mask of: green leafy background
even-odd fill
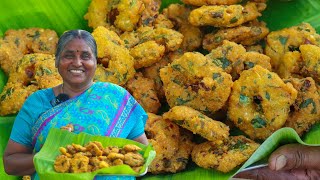
[[[1,0],[0,7],[0,36],[2,36],[7,29],[16,29],[34,27],[50,28],[56,31],[60,35],[65,31],[71,29],[83,29],[93,31],[87,26],[87,22],[83,19],[83,15],[87,12],[87,8],[91,0],[14,0]],[[262,145],[241,168],[229,173],[224,174],[211,170],[202,169],[192,164],[188,166],[187,170],[176,174],[158,175],[148,175],[143,177],[143,179],[182,179],[186,177],[194,179],[229,179],[237,171],[249,165],[258,160],[268,157],[272,151],[282,144],[290,143],[294,142],[311,145],[320,145],[320,124],[313,127],[301,140],[293,130],[289,128],[280,129],[267,139]],[[275,30],[296,25],[302,22],[308,22],[320,33],[320,0],[269,0],[267,9],[263,13],[261,19],[265,21],[270,30]],[[15,116],[0,117],[0,179],[21,179],[18,177],[6,175],[3,169],[2,158],[3,152],[8,140]],[[0,92],[8,79],[0,68]],[[179,3],[181,0],[162,0],[162,8],[171,3]]]

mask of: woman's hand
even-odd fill
[[[12,175],[20,176],[33,174],[35,171],[33,160],[34,154],[32,153],[32,149],[15,142],[11,140],[9,140],[5,151],[3,157],[3,161],[5,170],[7,174]]]
[[[238,174],[234,177],[241,178],[257,179],[266,180],[277,180],[288,179],[293,180],[297,179],[301,180],[314,179],[320,179],[320,147],[314,147],[306,146],[298,144],[289,144],[283,146],[279,148],[274,152],[272,154],[269,159],[269,167],[256,169],[255,170],[247,171]]]

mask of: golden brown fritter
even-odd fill
[[[164,15],[163,14],[159,14],[157,18],[156,18],[154,22],[154,26],[157,28],[161,27],[171,29],[175,26],[174,25],[172,21]]]
[[[320,37],[316,32],[315,30],[310,24],[306,23],[301,23],[301,24],[287,28],[278,31],[274,31],[268,34],[267,39],[267,41],[265,51],[266,55],[270,57],[271,59],[271,63],[272,67],[275,72],[278,72],[279,65],[284,54],[289,51],[294,51],[299,50],[300,45],[306,44],[310,44],[319,45],[320,41],[319,42]]]
[[[107,27],[108,25],[106,20],[108,16],[108,10],[109,10],[107,5],[108,5],[109,0],[92,0],[88,7],[88,12],[84,15],[84,19],[88,21],[88,26],[94,29],[98,27],[98,26],[102,26]]]
[[[284,54],[280,60],[279,58],[279,62],[277,71],[279,76],[284,79],[292,77],[302,77],[301,72],[302,66],[303,68],[303,63],[301,55],[302,54],[298,51],[294,51],[292,52],[291,51],[284,53]]]
[[[197,26],[204,26],[208,25],[216,27],[233,27],[238,26],[246,22],[251,21],[262,15],[261,14],[260,11],[265,10],[262,6],[260,10],[260,6],[263,4],[260,4],[249,2],[244,6],[240,5],[218,6],[203,6],[199,8],[192,10],[189,17],[189,21],[192,25]]]
[[[156,156],[148,168],[148,172],[150,172],[153,174],[165,173],[168,172],[175,173],[182,170],[186,168],[193,146],[192,137],[192,133],[184,129],[180,128],[175,124],[167,120],[162,119],[162,117],[151,113],[148,113],[149,118],[146,125],[146,133],[150,143],[152,144],[156,152]],[[168,136],[163,136],[165,131],[173,132],[172,129],[176,129],[174,137],[167,132]]]
[[[320,53],[320,47],[313,45],[309,45],[301,45],[299,49],[300,49],[302,58],[302,64],[303,66],[301,70],[304,77],[308,77],[309,76],[313,78],[317,83],[320,83],[320,56],[319,51]]]
[[[71,166],[70,159],[71,161],[71,159],[64,155],[61,155],[57,156],[54,163],[54,167],[55,171],[61,173],[65,173],[69,172],[69,170]]]
[[[170,107],[182,105],[189,106],[195,109],[203,112],[212,113],[223,107],[229,96],[233,82],[231,76],[217,67],[201,54],[196,52],[187,52],[181,57],[175,60],[169,65],[160,70],[160,76],[163,83],[167,101]]]
[[[185,106],[176,106],[172,108],[167,112],[163,114],[163,118],[167,120],[169,120],[191,131],[195,134],[198,134],[207,139],[211,141],[217,142],[221,142],[229,136],[229,127],[221,122],[214,120],[199,112],[189,107]]]
[[[23,104],[27,97],[37,90],[38,90],[38,87],[34,85],[24,86],[22,84],[11,82],[7,82],[7,83],[0,95],[0,115],[3,116],[17,113],[21,108]]]
[[[142,11],[141,16],[139,21],[138,26],[150,26],[154,25],[156,18],[158,17],[161,4],[161,0],[142,0],[143,4],[144,2],[145,9]]]
[[[71,157],[70,164],[70,172],[73,173],[81,173],[88,172],[89,158],[80,153],[78,153],[74,155],[72,159]]]
[[[236,4],[242,2],[242,0],[182,0],[183,3],[196,6],[211,5],[229,5]]]
[[[165,16],[174,23],[175,27],[174,28],[182,34],[184,38],[183,39],[182,45],[179,47],[185,51],[193,51],[200,47],[202,43],[202,40],[203,34],[199,27],[194,26],[189,23],[188,18],[191,11],[192,10],[190,6],[183,5],[179,4],[170,4],[168,7],[163,10],[163,15]]]
[[[160,77],[160,69],[166,66],[171,62],[168,56],[166,55],[159,61],[148,67],[142,68],[141,71],[142,72],[144,77],[148,78],[154,81],[155,90],[157,94],[157,96],[160,102],[166,102],[165,95],[163,88],[163,84]]]
[[[154,81],[151,79],[143,77],[142,73],[136,73],[134,77],[127,82],[126,87],[127,89],[145,110],[145,111],[157,114],[161,105],[157,96],[155,89]]]
[[[140,40],[137,33],[134,31],[130,31],[132,32],[125,32],[120,35],[120,39],[124,42],[125,47],[129,49],[135,46],[139,43]]]
[[[283,126],[289,115],[290,107],[294,102],[297,96],[297,92],[290,83],[285,84],[276,73],[271,72],[257,65],[252,68],[244,71],[240,74],[240,78],[234,82],[228,104],[228,116],[233,123],[253,139],[265,139],[278,129]]]
[[[88,26],[94,29],[100,26],[106,27],[110,27],[114,26],[122,31],[130,31],[134,30],[140,19],[142,13],[145,8],[145,6],[142,0],[121,0],[117,1],[99,0],[92,0],[88,8],[88,12],[84,15],[84,19],[88,20]]]
[[[57,68],[55,68],[54,59],[44,59],[46,60],[36,62],[34,67],[35,69],[35,73],[34,78],[36,81],[38,88],[42,89],[47,88],[53,87],[58,85],[62,83],[62,79],[58,72]]]
[[[269,30],[264,22],[253,21],[236,27],[231,28],[227,28],[221,29],[216,32],[207,34],[204,37],[202,44],[203,44],[203,48],[210,51],[223,43],[223,40],[227,40],[244,45],[251,45],[255,44],[268,35],[269,31]]]
[[[8,76],[10,72],[13,64],[14,64],[23,57],[23,53],[11,42],[0,40],[0,66],[3,71],[4,71]]]
[[[130,49],[130,54],[134,59],[134,68],[137,69],[144,67],[148,67],[157,62],[161,59],[164,54],[165,50],[165,47],[162,45],[160,45],[154,41],[146,41],[146,42],[139,44]]]
[[[23,29],[15,30],[11,29],[5,32],[5,39],[8,35],[8,37],[12,36],[20,38],[19,39],[19,43],[21,43],[21,40],[25,42],[26,48],[20,47],[23,49],[21,49],[23,54],[30,53],[39,53],[50,54],[54,54],[56,50],[56,46],[58,41],[58,36],[56,32],[52,30],[48,29],[38,28],[26,28],[28,29]]]
[[[314,80],[310,77],[301,79],[295,78],[286,79],[285,81],[286,83],[290,82],[298,92],[297,98],[291,108],[289,116],[284,126],[288,127],[292,127],[300,136],[306,131],[314,124],[319,121],[320,111],[319,106],[320,108],[320,97],[319,90],[316,85]]]
[[[253,45],[245,46],[247,52],[257,52],[263,54],[264,54],[264,51],[262,45],[258,44]]]
[[[232,65],[244,54],[246,53],[246,49],[243,46],[227,40],[224,40],[222,45],[213,50],[208,54],[205,57],[215,65],[218,67],[222,68],[225,72],[230,73],[231,73],[232,69]]]
[[[214,169],[220,171],[224,173],[230,172],[230,171],[244,163],[255,151],[260,145],[251,140],[243,136],[231,136],[222,143],[218,144],[213,142],[208,141],[197,145],[193,148],[192,155],[192,160],[199,166],[208,169]]]
[[[137,30],[138,36],[140,40],[140,43],[152,40],[156,41],[157,43],[165,46],[166,47],[166,51],[174,51],[178,49],[179,49],[183,40],[183,35],[180,33],[174,30],[166,28],[159,27],[159,28],[146,27],[142,27]]]
[[[155,160],[153,161],[156,161],[156,159],[171,158],[175,154],[178,149],[179,145],[179,140],[180,136],[179,129],[178,125],[168,120],[163,119],[161,116],[156,115],[152,113],[148,113],[148,119],[145,127],[145,131],[150,143],[152,144],[157,154]]]
[[[130,79],[134,76],[135,72],[134,65],[134,61],[128,50],[124,46],[123,42],[117,35],[117,34],[111,31],[104,27],[100,26],[94,30],[92,34],[95,39],[97,43],[98,53],[98,58],[103,58],[102,63],[105,68],[99,69],[105,73],[100,73],[100,76],[95,76],[96,81],[97,80],[111,82],[119,85],[123,85]]]
[[[255,65],[259,65],[264,68],[270,71],[271,71],[270,57],[267,56],[263,54],[261,54],[257,52],[246,52],[239,57],[237,61],[232,64],[232,72],[231,74],[234,80],[238,79],[242,71],[247,70],[254,67]]]
[[[202,40],[203,34],[201,30],[197,27],[193,26],[189,24],[183,24],[185,25],[181,25],[181,26],[178,30],[183,36],[184,37],[182,43],[180,47],[182,50],[191,52],[197,50],[202,44]]]

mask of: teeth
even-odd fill
[[[70,70],[70,72],[75,73],[81,73],[85,71],[81,70]]]

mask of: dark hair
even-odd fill
[[[55,64],[57,67],[60,61],[60,56],[63,50],[67,43],[68,43],[72,40],[77,38],[82,39],[83,39],[90,48],[92,50],[95,60],[97,59],[97,47],[96,42],[92,35],[87,31],[78,29],[76,30],[71,30],[67,31],[61,35],[58,42],[55,56],[56,60],[55,59]]]

